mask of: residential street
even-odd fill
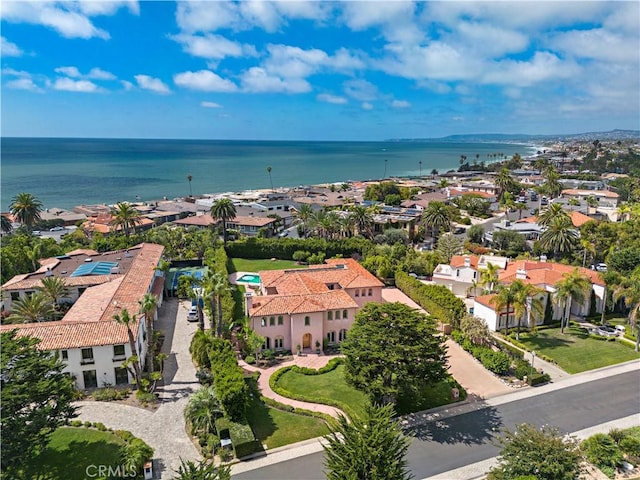
[[[521,391],[481,403],[473,403],[429,415],[425,424],[408,428],[408,433],[414,436],[408,455],[409,467],[417,479],[426,478],[494,457],[498,454],[499,449],[491,443],[494,435],[505,427],[511,428],[520,423],[544,424],[556,426],[565,432],[574,432],[610,421],[635,415],[640,425],[640,382],[637,363],[626,366],[574,376],[561,382],[527,391]],[[311,454],[234,475],[235,480],[266,480],[275,479],[323,480],[323,452]],[[592,378],[596,380],[577,383],[583,380]],[[242,464],[243,470],[250,466]],[[613,374],[617,370],[625,373]]]

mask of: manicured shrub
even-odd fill
[[[530,386],[534,386],[549,382],[550,380],[550,376],[546,373],[540,374],[542,373],[534,372],[528,378],[528,383]]]
[[[250,355],[249,354],[246,358],[245,356],[245,362],[248,364],[252,365],[256,363],[256,360],[254,356]]]
[[[229,430],[229,436],[231,440],[236,457],[241,458],[261,450],[260,442],[257,441],[253,432],[245,417],[241,417],[235,421],[231,421],[227,416],[216,420],[216,429],[219,434],[225,430]]]
[[[623,458],[622,452],[610,436],[602,433],[598,433],[584,440],[581,445],[581,449],[588,461],[599,467],[608,466],[615,467],[622,462]]]
[[[630,436],[626,436],[619,441],[619,446],[622,452],[632,457],[636,458],[640,458],[640,439]]]
[[[100,431],[105,431],[107,430],[106,426],[102,423],[100,422],[96,422],[94,425],[94,427]]]
[[[507,354],[503,352],[499,351],[495,351],[488,349],[482,353],[481,360],[483,366],[495,374],[502,375],[506,374],[509,370],[510,364],[510,360]]]
[[[340,255],[344,257],[362,256],[363,252],[373,244],[369,241],[361,237],[353,237],[331,241],[320,238],[299,239],[287,238],[259,238],[251,237],[227,243],[226,252],[230,257],[241,258],[276,258],[292,260],[295,251],[306,251],[312,254],[323,253],[328,259]]]

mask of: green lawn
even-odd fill
[[[520,340],[530,351],[535,351],[553,359],[564,370],[572,374],[629,361],[640,358],[640,353],[633,351],[633,346],[629,347],[618,342],[606,341],[590,338],[584,330],[578,327],[572,326],[565,330],[565,334],[560,333],[560,328],[553,328],[540,330],[533,334],[521,335]]]
[[[246,415],[248,421],[256,437],[269,449],[321,436],[329,433],[325,422],[321,418],[290,413],[270,407],[264,404],[254,390]]]
[[[325,403],[321,399],[332,399],[346,405],[350,411],[357,415],[364,413],[364,409],[367,402],[366,395],[347,384],[344,378],[344,366],[340,365],[332,371],[318,375],[306,375],[289,371],[280,377],[277,384],[293,394],[298,395],[313,403]]]
[[[125,443],[111,432],[106,432],[85,428],[61,427],[54,432],[46,449],[40,454],[34,458],[30,466],[32,469],[26,477],[50,480],[86,480],[87,476],[87,468],[91,465],[110,465],[115,469],[120,463],[121,448]],[[90,469],[89,474],[95,473]],[[36,473],[43,475],[39,477]]]
[[[231,273],[240,271],[249,272],[256,272],[270,270],[275,270],[297,268],[305,268],[308,266],[298,264],[294,261],[290,260],[275,260],[273,261],[269,259],[252,259],[232,258],[230,261],[230,265],[229,272]]]

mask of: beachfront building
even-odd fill
[[[234,230],[242,235],[251,236],[257,236],[261,231],[267,237],[273,236],[279,219],[257,214],[255,215],[238,215],[227,222],[227,231]],[[203,228],[216,227],[221,222],[214,220],[209,213],[206,214],[186,217],[181,219],[175,220],[173,224],[187,228],[192,227]]]
[[[489,264],[493,264],[501,271],[505,269],[507,264],[507,257],[491,255],[454,255],[449,264],[438,264],[434,270],[432,278],[432,282],[436,284],[445,286],[457,296],[466,297],[472,297],[477,295],[482,292],[481,277],[482,271],[486,269]]]
[[[1,325],[0,331],[10,331],[16,328],[18,336],[32,336],[41,340],[39,348],[54,352],[59,355],[65,365],[64,371],[74,378],[78,388],[84,389],[132,383],[133,379],[129,372],[121,364],[132,355],[127,328],[114,320],[114,315],[119,315],[126,309],[134,319],[131,328],[140,362],[143,367],[146,356],[147,333],[145,317],[139,313],[139,300],[147,293],[155,294],[161,306],[164,278],[162,272],[156,269],[160,262],[163,246],[144,243],[126,250],[102,253],[87,251],[71,252],[63,257],[42,260],[42,268],[33,273],[15,277],[3,286],[3,297],[10,311],[11,300],[34,293],[44,278],[54,276],[62,279],[72,288],[69,300],[74,302],[61,321]]]
[[[558,321],[563,317],[565,305],[553,303],[553,296],[556,291],[555,285],[566,275],[574,271],[576,267],[551,262],[522,260],[508,264],[505,270],[499,274],[499,284],[508,285],[517,279],[537,287],[542,291],[538,297],[541,301],[543,306],[543,313],[547,308],[547,303],[552,301],[551,316],[550,321]],[[498,312],[493,303],[494,294],[475,297],[473,307],[473,315],[483,319],[491,331],[496,331],[514,327],[519,323],[512,306],[508,312],[505,308]],[[593,310],[598,313],[602,313],[605,284],[597,272],[578,266],[579,273],[591,282],[593,295],[586,295],[585,302],[572,301],[570,314],[575,317],[585,317],[591,310],[594,301]],[[531,324],[540,325],[544,323],[544,314],[536,315],[531,312],[526,312],[520,320],[521,326],[527,326],[531,320]]]
[[[261,285],[259,295],[247,295],[247,311],[252,329],[265,338],[264,349],[289,350],[296,351],[298,344],[302,350],[316,349],[325,342],[329,345],[337,344],[345,339],[359,309],[367,302],[382,302],[382,290],[383,284],[356,261],[352,259],[330,259],[323,265],[313,265],[306,269],[277,270],[260,272]]]

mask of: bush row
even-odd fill
[[[256,438],[248,422],[244,416],[233,421],[226,417],[221,417],[215,421],[217,431],[219,435],[228,430],[236,458],[241,458],[261,450],[262,447]]]
[[[209,355],[213,376],[213,384],[216,395],[220,402],[225,414],[235,421],[244,418],[248,395],[248,390],[244,378],[243,370],[238,366],[236,355],[231,344],[228,340],[219,338],[212,337],[210,341]]]
[[[298,408],[288,405],[281,403],[273,399],[267,397],[261,396],[260,398],[262,402],[272,408],[273,408],[290,413],[294,413],[300,415],[312,417],[316,417],[326,421],[331,421],[333,417],[324,413],[320,412],[316,412],[309,410]]]
[[[401,271],[397,271],[395,277],[396,286],[431,315],[444,323],[450,323],[456,328],[458,327],[461,319],[466,313],[466,308],[463,301],[455,296],[451,291],[444,286],[440,285],[427,285],[405,273]]]
[[[222,246],[215,248],[210,248],[205,251],[204,260],[204,264],[215,272],[223,275],[225,279],[228,278],[229,273],[227,265],[229,260],[225,250]],[[222,316],[224,321],[228,324],[235,318],[241,318],[244,313],[240,304],[239,311],[236,306],[236,301],[231,290],[227,289],[222,292],[221,302],[222,306]]]
[[[361,237],[354,237],[330,241],[319,238],[300,239],[284,238],[263,238],[251,237],[228,243],[226,249],[227,254],[231,257],[246,258],[276,258],[293,260],[293,256],[296,251],[305,251],[314,254],[322,253],[328,258],[340,255],[347,257],[355,255],[362,255],[364,249],[371,246],[371,242]]]
[[[313,369],[306,367],[300,367],[296,365],[292,365],[291,371],[305,375],[317,375],[329,372],[336,369],[339,365],[344,363],[344,358],[339,357],[331,360],[324,366],[319,369]]]

